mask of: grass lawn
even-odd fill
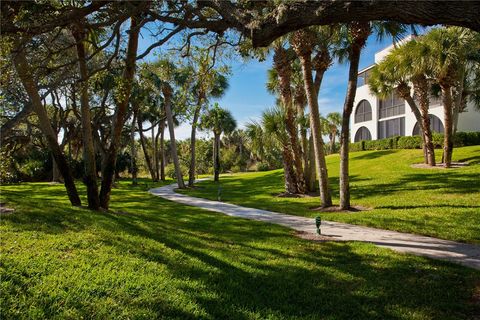
[[[318,197],[298,198],[286,198],[276,196],[284,191],[283,178],[283,170],[225,175],[221,177],[221,200],[245,206],[309,217],[320,215],[324,219],[427,235],[464,242],[480,243],[480,146],[455,148],[454,161],[468,161],[470,166],[457,169],[442,170],[410,168],[410,164],[423,162],[421,150],[391,150],[356,152],[351,154],[350,168],[351,176],[351,201],[353,205],[362,205],[373,210],[351,213],[321,213],[310,209],[320,205]],[[334,202],[338,204],[339,155],[327,156],[328,170]],[[212,181],[200,182],[198,189],[182,191],[194,196],[217,200],[218,185]],[[436,155],[440,158],[440,149]]]
[[[14,213],[1,218],[0,295],[0,319],[153,319],[459,319],[474,318],[480,314],[479,288],[480,272],[444,262],[402,254],[363,243],[315,243],[293,237],[291,231],[278,226],[226,216],[176,204],[147,194],[145,184],[135,188],[122,181],[112,195],[112,210],[118,213],[98,213],[68,205],[63,186],[43,183],[32,183],[0,187],[1,201],[16,209]],[[268,181],[280,180],[279,172],[256,175]]]

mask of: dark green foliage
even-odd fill
[[[398,140],[397,145],[398,149],[421,149],[422,147],[422,140],[420,136],[412,136],[410,137],[400,137]]]
[[[400,137],[396,136],[391,138],[382,139],[378,140],[362,141],[350,144],[350,150],[353,151],[381,150],[394,149],[422,149],[422,141],[420,136],[410,136]],[[480,132],[458,132],[453,137],[454,147],[480,145]],[[442,148],[444,136],[438,133],[433,133],[432,136],[435,148]]]
[[[270,170],[269,165],[266,163],[262,162],[258,162],[256,165],[257,171],[266,171]]]

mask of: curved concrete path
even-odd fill
[[[341,223],[328,221],[322,221],[322,234],[341,241],[358,241],[374,243],[379,246],[391,249],[396,251],[450,261],[480,270],[480,245],[466,244],[424,236]],[[227,215],[277,224],[302,232],[316,234],[315,219],[238,206],[233,204],[193,197],[176,193],[177,184],[169,185],[149,190],[150,193],[165,199],[186,205],[198,207],[203,209],[222,213]]]

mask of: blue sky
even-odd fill
[[[240,57],[231,66],[231,75],[229,81],[230,87],[224,96],[218,100],[219,105],[230,110],[237,121],[239,127],[241,127],[247,122],[251,120],[258,119],[263,110],[274,105],[275,97],[267,92],[265,85],[267,78],[267,71],[272,65],[271,58],[261,62],[253,60],[244,63]],[[348,64],[341,65],[336,62],[326,73],[323,80],[319,95],[319,106],[321,114],[325,115],[331,112],[336,111],[341,112],[347,84],[348,76]],[[360,62],[360,69],[364,68],[374,63],[374,54],[384,48],[391,44],[391,39],[386,39],[379,43],[374,35],[368,39],[367,45],[363,51]],[[175,129],[176,135],[176,139],[180,140],[188,138],[190,134],[190,124],[183,124]],[[143,52],[152,41],[147,35],[140,41],[139,52]]]

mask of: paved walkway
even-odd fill
[[[430,258],[447,260],[480,270],[480,245],[466,244],[424,236],[366,227],[329,221],[322,221],[322,234],[341,241],[360,241],[373,243],[381,247],[392,249],[396,251],[429,257]],[[302,232],[316,234],[315,220],[311,218],[282,214],[258,209],[243,207],[237,205],[188,196],[173,192],[177,187],[177,183],[152,189],[148,192],[165,199],[186,205],[198,207],[208,210],[222,213],[228,215],[277,224]]]

